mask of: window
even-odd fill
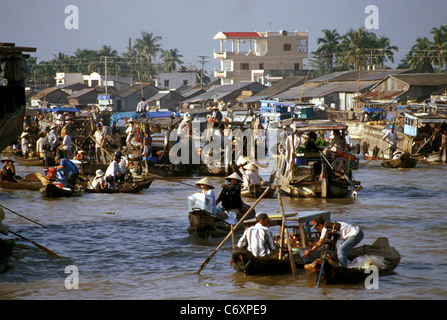
[[[249,70],[249,64],[247,63],[241,63],[240,68],[242,70]]]
[[[291,44],[290,43],[286,43],[285,45],[284,43],[284,51],[291,51]]]
[[[183,85],[188,85],[188,80],[183,80]]]
[[[297,43],[297,52],[307,52],[307,39],[299,39]]]
[[[259,69],[262,70],[264,69],[264,64],[262,63],[259,64]]]
[[[91,87],[98,87],[99,85],[99,81],[97,80],[92,80],[91,83]]]
[[[164,80],[164,87],[169,87],[169,80]]]
[[[300,70],[300,64],[299,63],[295,63],[294,66],[294,70],[296,71]]]

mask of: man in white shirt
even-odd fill
[[[68,158],[70,158],[72,146],[72,140],[71,138],[65,130],[62,130],[62,133],[63,141],[61,145],[57,147],[58,152],[61,151],[63,152],[65,157]]]
[[[338,246],[337,250],[337,254],[339,265],[343,267],[347,267],[347,256],[350,251],[362,240],[364,235],[362,230],[357,226],[352,225],[344,222],[337,222],[340,226],[339,230],[334,230],[338,236],[338,240],[344,241]],[[317,243],[311,247],[312,248],[304,253],[303,257],[307,257],[312,252],[316,250],[321,247],[327,238],[328,232],[325,221],[322,217],[317,217],[311,222],[313,223],[312,227],[319,231],[321,235]]]
[[[143,96],[138,104],[137,103],[136,113],[139,113],[141,115],[142,113],[146,111],[147,103],[146,104],[145,99]]]
[[[399,141],[398,137],[397,132],[394,131],[394,125],[391,125],[390,127],[390,131],[386,133],[383,137],[383,141],[385,141],[390,145],[389,150],[389,160],[392,160],[394,152],[396,151],[397,147],[397,142]]]
[[[122,172],[121,172],[119,163],[121,162],[121,155],[117,154],[116,156],[115,154],[115,159],[111,162],[106,171],[105,176],[106,181],[108,182],[109,188],[114,189],[119,187],[118,179],[122,176]]]
[[[256,257],[266,257],[271,255],[277,248],[273,240],[273,237],[269,229],[269,224],[271,221],[266,213],[260,213],[256,214],[256,219],[257,223],[253,226],[245,230],[245,231],[238,243],[238,247],[245,248],[249,251]]]
[[[96,126],[97,130],[95,132],[93,136],[95,140],[95,149],[96,161],[99,165],[99,163],[105,164],[107,163],[105,151],[104,149],[105,145],[106,137],[106,133],[104,129],[103,131],[102,124],[97,122]]]
[[[54,146],[55,148],[58,138],[57,140],[57,135],[56,131],[57,125],[53,125],[51,128],[51,130],[48,130],[47,139],[50,145],[52,151],[54,151]],[[47,127],[46,130],[47,132]]]

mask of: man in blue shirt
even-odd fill
[[[79,170],[77,166],[71,161],[68,159],[64,157],[59,156],[55,158],[58,165],[56,168],[58,172],[57,173],[58,180],[60,180],[63,182],[64,186],[67,186],[73,189],[75,187],[79,174]]]

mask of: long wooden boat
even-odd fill
[[[389,168],[413,168],[417,165],[418,161],[417,159],[413,157],[408,153],[403,153],[400,158],[389,160],[385,160],[380,164],[384,167]]]
[[[14,155],[14,157],[18,164],[20,164],[22,166],[45,166],[45,162],[43,158],[38,157],[26,158],[16,155]],[[49,157],[48,160],[47,166],[50,166],[55,165],[55,161],[54,157]]]
[[[345,284],[362,283],[371,272],[365,272],[365,268],[369,267],[373,258],[380,257],[382,261],[376,264],[380,276],[387,275],[393,272],[399,263],[401,258],[401,256],[397,250],[390,246],[387,238],[383,237],[379,237],[372,245],[365,245],[354,248],[348,255],[348,260],[353,260],[357,258],[363,258],[364,263],[362,262],[363,265],[357,265],[345,267],[338,266],[338,263],[328,256],[324,264],[324,268],[321,280],[321,283],[329,285],[332,284],[347,283]],[[320,258],[309,264],[305,265],[306,274],[309,276],[312,281],[318,281],[318,277],[321,269],[322,259]]]
[[[303,258],[301,255],[303,247],[309,241],[315,241],[320,235],[311,231],[310,224],[315,217],[320,216],[330,221],[330,211],[304,211],[301,212],[285,214],[286,218],[287,229],[290,230],[289,235],[289,239],[284,242],[291,241],[292,254],[288,250],[287,245],[285,245],[284,252],[281,256],[276,252],[269,257],[256,257],[250,252],[242,248],[238,248],[234,249],[230,261],[234,269],[238,272],[242,272],[248,275],[270,275],[292,273],[292,268],[289,257],[293,256],[296,268],[304,269],[305,263],[317,259],[322,253],[318,250],[314,251],[309,257]],[[279,234],[282,228],[282,215],[268,215],[271,220],[270,227],[280,226]],[[255,218],[244,222],[245,227],[248,228],[256,223]],[[277,235],[273,237],[275,242],[280,248],[280,236]]]
[[[104,193],[108,194],[121,193],[137,193],[144,189],[148,188],[152,182],[152,180],[149,181],[151,182],[131,183],[127,183],[123,185],[118,189],[94,189],[90,187],[85,188],[85,192],[88,193]]]
[[[4,188],[5,189],[19,189],[24,190],[22,189],[36,191],[40,190],[43,186],[41,182],[40,181],[32,180],[17,179],[17,182],[0,181],[0,187]]]
[[[50,183],[46,185],[47,186],[41,188],[40,191],[44,197],[49,198],[70,197],[76,197],[80,196],[84,193],[84,189],[74,189],[74,190],[67,188],[61,188],[57,186],[53,183]]]
[[[267,185],[255,184],[251,184],[248,188],[244,189],[241,190],[241,197],[254,198],[259,198],[265,191],[268,187]],[[269,192],[263,197],[265,198],[273,198],[275,193],[275,189],[271,188]]]

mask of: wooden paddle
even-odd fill
[[[8,231],[17,236],[25,240],[30,242],[37,247],[48,254],[49,255],[54,258],[60,259],[63,257],[60,257],[60,256],[49,249],[33,241],[28,239],[21,235],[14,232],[9,229],[8,230]]]
[[[13,213],[25,219],[41,226],[45,228],[46,228],[48,227],[35,221],[20,214],[0,204],[0,208],[1,207],[8,210]]]
[[[203,262],[198,271],[198,275],[203,269],[214,256],[217,252],[223,245],[232,235],[233,233],[237,228],[244,220],[248,215],[261,200],[269,191],[271,187],[270,185],[249,209],[235,226],[219,245],[213,251],[204,262]]]

